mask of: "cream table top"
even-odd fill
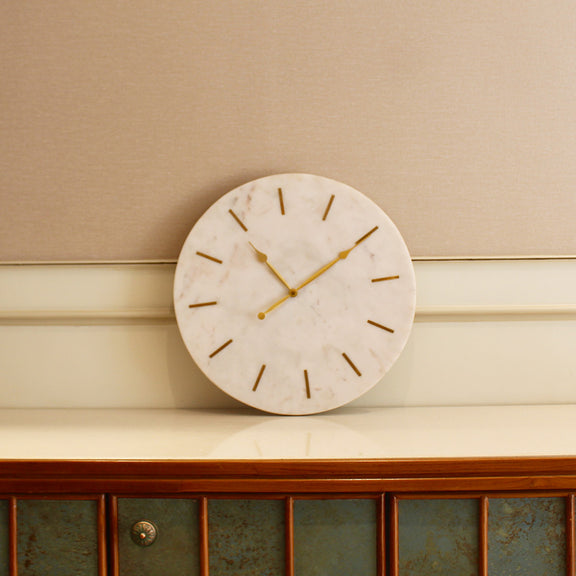
[[[463,457],[576,456],[576,405],[541,406],[426,407],[418,408],[343,408],[323,415],[294,417],[265,415],[249,409],[217,410],[64,409],[60,410],[23,409],[0,409],[0,459],[83,460],[271,460],[456,458]]]

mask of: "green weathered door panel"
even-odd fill
[[[98,576],[98,503],[94,500],[37,500],[19,499],[17,507],[17,551],[19,576]]]
[[[479,549],[479,501],[475,499],[400,499],[399,504],[399,576],[474,576],[478,575]]]
[[[367,499],[334,499],[332,500],[295,500],[294,505],[294,530],[295,576],[377,576],[377,505],[375,500]]]
[[[285,535],[284,502],[280,500],[244,500],[210,499],[208,503],[209,553],[210,576],[282,576],[285,572]]]
[[[488,562],[489,575],[504,576],[521,574],[523,576],[560,576],[566,573],[565,503],[563,498],[490,498],[489,503]]]

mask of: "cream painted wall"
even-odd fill
[[[414,256],[576,254],[576,161],[576,20],[574,3],[569,0],[387,1],[228,0],[224,2],[192,0],[121,2],[27,1],[0,0],[0,261],[175,259],[188,229],[211,202],[237,184],[269,173],[303,171],[337,178],[369,194],[396,220]]]

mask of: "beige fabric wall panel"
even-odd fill
[[[17,2],[0,0],[0,261],[175,259],[187,232],[203,211],[222,194],[245,181],[277,172],[311,172],[341,180],[367,193],[397,222],[414,256],[576,255],[576,63],[576,7],[571,0],[385,1],[231,0],[212,2],[205,0],[83,2],[67,0]]]

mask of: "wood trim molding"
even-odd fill
[[[285,501],[285,572],[286,576],[294,576],[295,570],[294,541],[294,499],[291,497],[287,497]]]
[[[108,558],[110,573],[111,576],[119,576],[119,547],[118,524],[118,501],[115,496],[111,496],[108,502],[108,545]]]
[[[386,542],[387,531],[386,524],[386,494],[381,494],[378,499],[377,504],[377,572],[378,576],[385,576],[386,572],[387,555]]]
[[[575,522],[576,520],[575,497],[574,493],[567,496],[566,503],[566,516],[565,520],[566,530],[566,572],[568,576],[576,576],[576,527]]]
[[[209,549],[208,502],[207,497],[201,497],[199,500],[199,524],[200,546],[200,556],[199,560],[200,566],[200,576],[209,576]]]
[[[106,497],[102,494],[98,496],[97,503],[97,514],[98,536],[98,572],[99,576],[106,576],[107,574],[108,559],[107,554],[107,516]]]
[[[18,550],[17,535],[18,522],[17,521],[17,500],[14,496],[9,499],[9,572],[10,576],[17,576],[18,572],[18,561],[17,554]]]
[[[398,576],[399,566],[399,518],[398,497],[392,496],[389,501],[389,512],[390,516],[389,533],[389,556],[388,561],[390,576]]]
[[[480,499],[480,515],[479,538],[479,576],[488,576],[488,530],[489,498],[483,495]]]
[[[76,460],[8,459],[0,460],[0,480],[22,474],[32,477],[52,478],[97,476],[103,479],[126,476],[142,478],[232,478],[327,478],[385,478],[484,477],[488,475],[506,477],[531,475],[544,476],[576,476],[576,456],[519,456],[515,457],[492,457],[373,459],[332,459],[232,460]]]
[[[303,493],[340,493],[347,494],[391,492],[400,493],[421,492],[442,493],[464,491],[469,492],[546,491],[563,493],[576,490],[576,457],[552,457],[548,458],[487,458],[392,460],[248,461],[2,461],[0,469],[0,493],[25,495],[33,493],[52,494],[87,494],[102,493],[151,495],[172,493],[176,494],[191,493],[207,494],[222,493],[280,494]]]

